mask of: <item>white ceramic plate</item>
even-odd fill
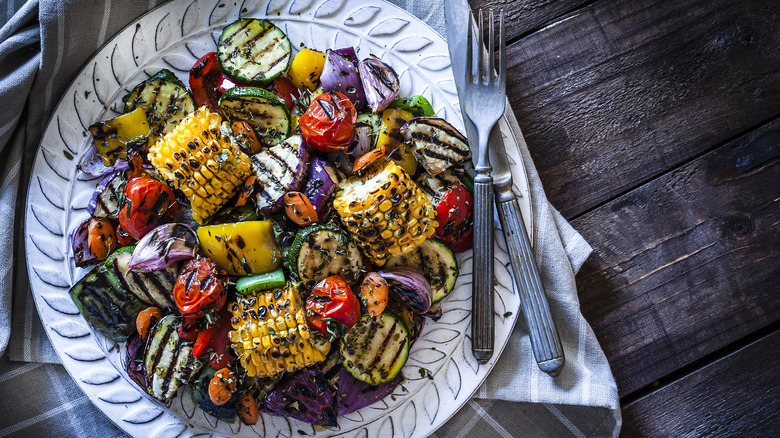
[[[487,365],[479,365],[470,352],[471,251],[458,255],[461,273],[454,291],[443,303],[443,316],[438,322],[428,321],[403,371],[405,382],[387,399],[340,418],[338,428],[317,429],[296,420],[264,414],[256,426],[222,423],[194,406],[187,388],[166,406],[160,405],[131,382],[123,370],[124,348],[93,332],[70,299],[67,289],[87,271],[74,267],[70,245],[70,234],[88,216],[86,208],[97,181],[76,173],[75,165],[88,143],[87,127],[92,123],[118,115],[121,99],[133,86],[162,68],[170,69],[186,82],[187,72],[197,58],[214,49],[222,27],[240,17],[270,18],[287,34],[296,49],[303,46],[321,50],[349,46],[359,48],[359,57],[375,54],[394,67],[401,77],[401,95],[424,94],[439,115],[462,128],[446,44],[431,28],[398,7],[376,0],[274,0],[218,3],[204,0],[175,0],[151,11],[120,32],[90,60],[63,96],[45,132],[33,167],[26,208],[26,252],[31,286],[43,324],[66,369],[98,408],[132,436],[190,436],[202,434],[252,436],[428,436],[453,415],[479,387],[503,350],[518,315],[519,302],[511,283],[503,238],[496,234],[496,353]],[[530,225],[530,203],[526,176],[512,135],[506,136],[522,211]],[[502,121],[503,132],[508,133],[506,122]]]

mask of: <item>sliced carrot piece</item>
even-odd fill
[[[157,307],[150,307],[141,311],[138,315],[136,321],[136,325],[137,331],[142,339],[146,339],[150,329],[155,323],[161,319],[162,315],[161,309]]]
[[[365,168],[379,159],[385,156],[386,148],[383,146],[370,151],[363,155],[356,160],[353,166],[353,174]]]
[[[383,312],[388,303],[389,289],[389,285],[382,276],[375,272],[370,272],[365,277],[361,285],[360,292],[361,301],[364,305],[369,316],[378,316]]]
[[[243,393],[239,400],[239,403],[237,409],[237,414],[243,423],[249,425],[253,425],[257,423],[259,416],[259,410],[255,398],[248,391]]]
[[[237,376],[228,368],[222,368],[216,372],[216,373],[209,383],[208,393],[211,400],[216,406],[221,406],[228,402],[237,388]]]
[[[231,126],[231,128],[234,133],[243,143],[250,148],[244,152],[255,154],[258,153],[262,150],[262,145],[258,139],[255,132],[249,124],[245,121],[236,121]]]
[[[117,248],[117,240],[113,223],[107,219],[91,219],[88,228],[88,243],[89,251],[97,260],[105,260],[112,251]]]
[[[254,193],[256,179],[257,181],[257,177],[258,176],[254,175],[249,177],[239,191],[239,195],[237,200],[235,206],[239,207],[245,205]]]
[[[299,192],[287,192],[284,197],[285,211],[287,215],[292,221],[301,226],[306,226],[317,222],[319,219],[317,212],[315,208],[307,196]]]

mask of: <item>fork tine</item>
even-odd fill
[[[473,21],[470,17],[468,20],[467,39],[466,66],[466,83],[470,83],[473,82],[473,46],[474,42],[473,33]]]
[[[486,74],[487,78],[487,84],[496,83],[493,78],[494,78],[495,59],[495,46],[494,41],[495,37],[494,28],[494,14],[493,9],[490,9],[488,15],[488,22],[489,30],[488,35],[489,41],[488,39],[487,66]]]
[[[484,55],[484,49],[483,34],[484,30],[483,11],[482,9],[479,9],[478,28],[478,38],[477,42],[478,58],[477,78],[478,82],[484,82],[484,64],[485,60]]]
[[[506,75],[506,44],[505,37],[504,14],[504,10],[501,8],[499,15],[499,57],[498,76],[497,81],[502,93],[505,93]]]

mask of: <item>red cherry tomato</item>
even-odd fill
[[[129,235],[138,240],[164,222],[166,214],[177,205],[173,192],[166,184],[148,177],[135,177],[127,183],[124,191],[126,200],[119,213],[119,224]]]
[[[270,91],[283,100],[284,100],[288,109],[292,109],[294,106],[294,99],[299,98],[299,91],[287,77],[279,77],[270,84],[269,91]]]
[[[359,301],[343,278],[339,276],[331,276],[316,284],[306,302],[306,315],[309,326],[323,334],[330,335],[331,341],[339,337],[357,323],[361,314]]]
[[[224,286],[225,281],[224,274],[213,261],[205,257],[189,260],[181,270],[173,289],[173,295],[175,303],[181,314],[185,316],[201,317],[210,312],[220,310],[224,305],[227,296],[227,292]]]
[[[210,352],[208,359],[211,366],[215,369],[220,369],[226,367],[236,360],[229,347],[232,343],[228,338],[228,332],[232,329],[231,320],[232,314],[224,308],[219,313],[219,318],[216,323],[210,325],[201,331],[198,335],[192,350],[193,356],[200,356],[205,353]]]
[[[134,240],[126,230],[119,224],[117,224],[116,229],[116,233],[117,241],[120,247],[128,246],[133,244]]]
[[[201,330],[201,322],[202,318],[191,316],[183,316],[181,324],[178,333],[180,338],[186,341],[192,342],[196,340]]]
[[[216,52],[210,52],[199,59],[190,70],[189,79],[189,83],[192,95],[198,107],[207,105],[211,111],[218,111],[218,102],[221,92],[217,91],[217,84],[222,74],[217,57]]]
[[[455,252],[461,252],[470,248],[472,244],[473,208],[473,197],[461,183],[455,183],[455,185],[446,191],[437,204],[437,212],[436,219],[439,224],[435,231],[437,236]]]
[[[320,95],[313,100],[307,110],[299,120],[300,129],[307,143],[315,149],[324,152],[336,152],[344,149],[353,141],[357,116],[355,107],[346,96],[340,93],[331,91]]]

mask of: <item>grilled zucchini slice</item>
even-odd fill
[[[272,93],[261,88],[249,87],[234,87],[225,92],[219,100],[220,111],[232,123],[236,121],[245,121],[251,126],[260,141],[267,146],[277,145],[288,137],[291,125],[290,120],[290,114],[285,102]]]
[[[422,273],[429,282],[432,290],[432,303],[439,302],[451,292],[459,275],[459,268],[453,252],[441,241],[434,239],[428,239],[410,252],[388,258],[385,267],[405,266],[415,269]]]
[[[258,19],[240,19],[225,28],[220,37],[217,49],[217,56],[223,72],[230,77],[241,83],[256,85],[265,85],[286,71],[291,59],[291,44],[286,35],[277,27],[269,21]]]
[[[144,356],[144,363],[147,379],[147,392],[158,400],[165,402],[175,396],[177,391],[181,385],[189,382],[198,372],[203,365],[198,358],[192,354],[193,343],[184,340],[179,337],[180,318],[172,314],[165,316],[152,327]]]
[[[305,228],[298,232],[287,254],[286,266],[294,279],[302,281],[306,289],[310,288],[320,281],[332,275],[342,275],[350,285],[354,285],[365,271],[362,255],[355,244],[344,231],[332,224],[319,224]]]
[[[363,315],[344,337],[341,343],[340,350],[343,366],[357,379],[371,385],[378,385],[396,377],[407,361],[410,347],[409,332],[405,324],[399,317],[386,309],[381,315],[374,317]]]
[[[149,136],[149,145],[154,144],[154,142],[173,129],[186,115],[195,110],[195,102],[186,86],[171,72],[166,69],[162,69],[148,79],[139,84],[124,98],[125,104],[125,114],[139,107],[144,110],[151,130]]]
[[[118,251],[113,254],[111,268],[115,277],[122,288],[133,293],[139,299],[146,304],[166,308],[175,308],[172,292],[179,273],[179,264],[175,263],[161,270],[149,272],[138,272],[128,269],[129,262],[132,256],[132,251]]]

